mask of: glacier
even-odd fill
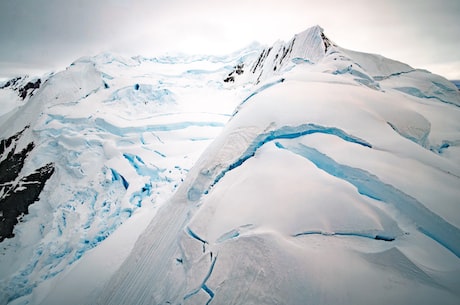
[[[289,42],[278,41],[267,47],[255,44],[226,56],[182,55],[155,58],[135,57],[128,58],[109,53],[80,58],[63,71],[36,78],[24,77],[0,84],[0,136],[17,152],[33,144],[24,156],[22,168],[2,186],[1,200],[7,197],[2,188],[28,189],[23,178],[46,166],[54,166],[38,197],[19,218],[12,235],[0,242],[0,304],[305,304],[397,304],[458,304],[460,298],[460,94],[454,84],[440,76],[382,56],[343,49],[327,37],[321,27],[315,26],[295,35]],[[10,146],[2,144],[1,163],[14,155]]]

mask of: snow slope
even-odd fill
[[[0,304],[36,302],[41,298],[34,289],[38,285],[50,285],[62,272],[72,268],[88,251],[99,245],[129,218],[141,219],[117,246],[125,248],[108,265],[112,268],[129,253],[129,248],[151,218],[155,215],[156,211],[174,192],[203,150],[224,126],[240,99],[241,91],[223,89],[223,77],[232,67],[234,61],[251,54],[251,50],[245,50],[218,60],[212,57],[170,59],[123,58],[112,54],[102,54],[93,58],[85,57],[76,61],[64,71],[44,77],[41,88],[23,102],[9,85],[1,91],[6,100],[14,97],[7,105],[7,109],[1,121],[1,137],[5,139],[28,126],[16,144],[16,152],[33,142],[35,147],[28,155],[21,171],[24,175],[38,167],[49,163],[54,164],[55,171],[40,195],[40,200],[29,207],[29,212],[14,229],[15,238],[2,241],[0,261]]]
[[[30,121],[34,131],[27,136],[41,143],[41,150],[31,153],[30,160],[57,163],[57,173],[51,179],[59,188],[47,188],[40,201],[31,206],[31,212],[17,228],[17,237],[3,241],[5,255],[0,258],[4,303],[13,304],[317,304],[458,304],[460,297],[460,95],[453,84],[441,77],[380,56],[342,49],[329,40],[318,25],[256,54],[247,50],[225,58],[176,59],[119,58],[109,54],[79,60],[67,70],[52,76],[42,90],[14,114],[15,120]],[[26,236],[41,222],[45,229],[34,237]],[[85,91],[73,97],[71,88]],[[21,251],[20,261],[13,257]]]

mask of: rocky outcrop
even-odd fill
[[[31,97],[37,89],[39,89],[41,85],[41,79],[36,79],[28,81],[29,77],[27,76],[23,76],[25,77],[17,77],[10,80],[9,80],[1,86],[0,85],[0,89],[4,89],[9,88],[17,92],[19,97],[24,101],[27,97]]]
[[[29,154],[34,148],[34,143],[30,142],[26,147],[18,151],[17,144],[19,140],[28,126],[26,126],[23,130],[6,139],[2,139],[0,143],[0,239],[0,243],[6,238],[10,238],[14,236],[13,229],[23,215],[28,213],[28,207],[39,199],[39,195],[44,187],[46,182],[52,175],[54,171],[54,165],[51,163],[45,165],[26,175],[21,174],[25,161]]]
[[[240,63],[234,67],[233,71],[228,74],[227,78],[224,79],[224,82],[234,82],[235,80],[235,74],[238,75],[240,75],[244,73],[243,67],[244,69],[244,63]]]

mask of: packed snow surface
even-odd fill
[[[30,124],[22,145],[33,140],[37,148],[30,153],[25,171],[49,162],[56,164],[56,172],[16,229],[14,238],[2,241],[0,259],[0,304],[333,304],[459,304],[460,298],[460,95],[453,84],[439,76],[381,56],[342,49],[327,38],[320,27],[312,27],[287,42],[277,42],[271,48],[250,48],[226,57],[123,58],[110,54],[80,59],[64,71],[51,75],[34,95],[20,104],[8,103],[0,122],[2,139]],[[1,98],[9,101],[12,94],[9,90]]]

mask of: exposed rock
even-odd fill
[[[9,86],[14,87],[17,82],[22,78],[20,77],[15,77],[17,78],[12,78],[14,79],[9,80],[4,84],[0,87],[0,89],[4,89],[9,87],[11,87]]]
[[[54,166],[51,162],[37,169],[33,172],[21,178],[21,172],[28,154],[34,149],[34,143],[30,142],[26,147],[19,152],[16,152],[16,148],[17,142],[28,127],[27,125],[23,130],[19,132],[7,139],[2,139],[0,143],[0,181],[0,242],[6,238],[10,238],[14,236],[13,232],[14,226],[18,223],[18,219],[23,215],[28,213],[28,207],[33,203],[39,199],[39,196],[46,182],[52,175],[54,171]]]
[[[19,95],[23,100],[28,96],[26,95],[32,96],[34,91],[40,87],[41,81],[42,80],[38,79],[34,82],[28,82],[24,87],[20,87],[19,90]]]
[[[323,32],[321,32],[321,37],[323,41],[325,50],[325,54],[328,51],[329,47],[334,46],[334,44],[327,38]]]
[[[244,63],[237,64],[239,65],[234,66],[234,70],[228,74],[227,78],[224,79],[224,82],[234,82],[235,80],[235,76],[234,74],[240,75],[244,73],[243,67],[244,69]]]
[[[23,100],[28,96],[32,96],[36,89],[40,88],[41,83],[41,79],[31,80],[33,81],[28,81],[26,80],[30,77],[27,76],[23,76],[25,77],[17,77],[10,80],[9,80],[1,86],[0,85],[0,89],[4,89],[9,88],[17,92],[19,97]]]

